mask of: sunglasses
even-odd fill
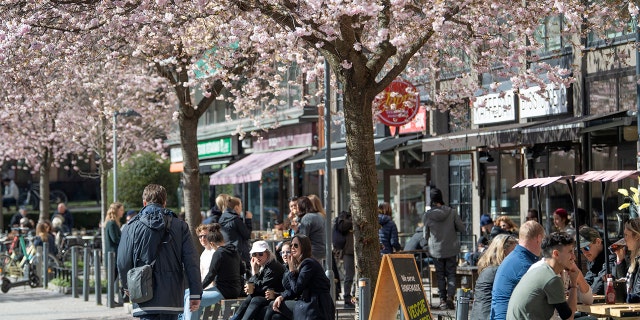
[[[200,235],[197,237],[201,239],[206,237],[208,235]]]
[[[292,247],[295,248],[299,248],[299,244],[297,243],[292,243]]]
[[[282,256],[286,255],[290,255],[291,253],[291,251],[281,251],[281,255],[284,255]]]
[[[581,249],[586,252],[590,251],[590,245],[588,245],[584,247]]]
[[[252,252],[252,257],[262,257],[264,254],[264,252],[254,252],[253,254]]]

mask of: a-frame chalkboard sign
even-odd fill
[[[404,319],[411,320],[431,320],[432,316],[430,312],[429,305],[423,287],[422,280],[413,254],[388,254],[383,256],[374,295],[372,306],[369,317],[370,320],[387,320],[396,319],[398,308],[400,305],[404,314]]]

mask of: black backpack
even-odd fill
[[[347,239],[348,231],[344,232],[340,231],[341,224],[347,219],[350,219],[350,213],[346,211],[341,211],[338,216],[334,220],[332,230],[332,235],[333,245],[334,249],[343,250],[345,246]]]

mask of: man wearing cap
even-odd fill
[[[587,271],[585,274],[585,279],[591,287],[594,294],[600,295],[604,294],[605,288],[604,278],[606,274],[606,268],[604,267],[605,259],[605,250],[602,238],[598,231],[588,226],[584,226],[579,230],[580,238],[580,249],[587,261]],[[610,272],[615,273],[616,259],[616,255],[612,254],[609,257]],[[621,263],[625,263],[625,271],[626,269],[626,262],[623,258]],[[626,275],[616,275],[619,277],[623,277]],[[623,251],[624,244],[621,245]],[[620,245],[617,241],[616,244]]]
[[[425,239],[427,239],[430,253],[434,260],[440,300],[439,309],[444,310],[454,308],[454,297],[456,289],[456,280],[457,256],[460,252],[460,245],[457,233],[464,230],[464,226],[459,215],[455,211],[455,210],[444,204],[442,193],[439,189],[432,187],[430,192],[431,204],[431,209],[424,214],[423,219],[424,231]]]

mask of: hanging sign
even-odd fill
[[[419,92],[413,84],[401,79],[392,81],[384,91],[377,95],[373,102],[373,109],[379,120],[381,122],[388,126],[401,126],[411,121],[418,112],[420,104]]]

